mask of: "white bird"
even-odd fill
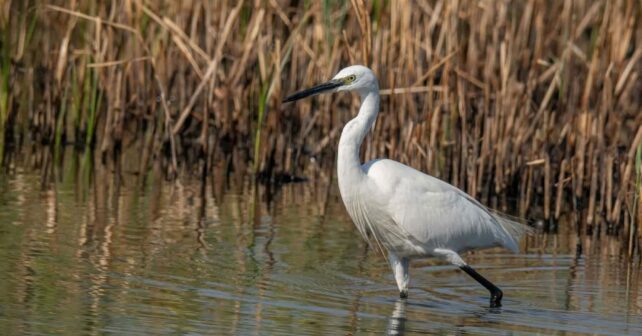
[[[361,165],[359,154],[362,142],[374,123],[379,111],[380,100],[378,81],[374,73],[366,66],[354,65],[342,69],[330,81],[288,96],[283,102],[289,102],[325,92],[354,91],[361,96],[361,104],[358,115],[344,126],[338,146],[338,182],[341,196],[348,213],[365,240],[387,250],[387,259],[393,271],[401,297],[408,297],[409,263],[412,258],[433,257],[441,258],[457,266],[490,291],[490,307],[500,307],[503,294],[499,288],[479,274],[459,256],[464,251],[501,246],[514,252],[518,251],[518,238],[530,229],[526,226],[501,216],[489,209],[461,190],[443,181],[395,161],[387,159],[376,159]]]

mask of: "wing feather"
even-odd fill
[[[528,231],[528,227],[490,210],[461,190],[447,183],[392,160],[376,160],[364,165],[368,176],[375,186],[380,204],[391,217],[392,221],[398,226],[398,235],[404,235],[422,245],[423,249],[447,248],[459,251],[496,246],[502,246],[514,251],[518,249],[518,238]]]

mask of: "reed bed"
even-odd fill
[[[196,173],[205,177],[218,170],[233,171],[270,182],[286,182],[302,177],[312,179],[333,170],[336,143],[343,124],[355,113],[359,100],[353,96],[321,97],[291,105],[280,104],[285,94],[327,79],[343,66],[356,63],[369,65],[379,76],[383,97],[378,122],[364,149],[363,158],[390,157],[449,181],[496,208],[540,219],[545,228],[553,229],[565,215],[578,233],[598,235],[602,233],[618,234],[628,241],[631,255],[640,241],[642,154],[642,5],[636,0],[570,1],[425,1],[292,1],[276,0],[254,1],[173,1],[5,0],[0,6],[0,157],[36,144],[50,146],[56,159],[62,147],[72,145],[100,164],[118,164],[123,150],[137,151],[137,172],[143,173],[157,166],[169,178]]]

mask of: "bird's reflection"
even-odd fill
[[[404,298],[399,298],[395,303],[394,308],[389,319],[387,329],[387,335],[404,335],[406,330],[406,323],[407,321],[406,314],[408,304],[412,308],[419,308],[419,310],[427,309],[429,311],[444,309],[442,307],[431,304],[427,304],[424,302],[418,302],[408,303],[408,300]],[[460,318],[450,321],[452,323],[463,331],[469,323],[468,315],[472,314],[476,320],[483,320],[490,315],[502,314],[502,308],[498,307],[479,306],[473,310],[465,310],[461,311]],[[432,325],[428,328],[433,328],[437,326]]]
[[[399,298],[396,302],[388,323],[387,335],[404,335],[406,318],[406,311],[407,299],[403,298]]]

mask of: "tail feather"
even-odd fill
[[[500,213],[496,211],[491,211],[491,214],[495,220],[499,223],[507,235],[506,239],[504,239],[503,246],[516,253],[519,249],[519,241],[522,236],[526,235],[530,235],[534,233],[533,229],[525,224],[523,219],[508,216]]]

